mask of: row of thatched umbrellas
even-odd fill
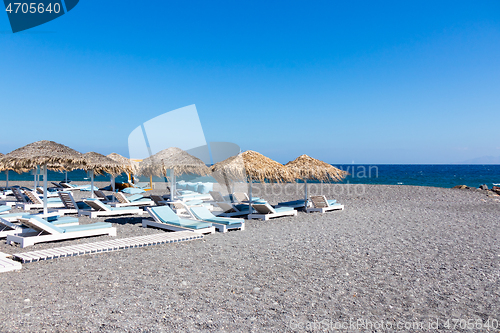
[[[118,154],[113,153],[106,156],[93,152],[82,154],[66,146],[50,141],[43,140],[29,144],[0,157],[0,171],[13,170],[20,173],[41,167],[44,181],[44,213],[47,213],[47,170],[70,171],[78,168],[91,172],[91,190],[94,185],[94,174],[101,174],[108,173],[113,177],[124,172],[152,176],[167,176],[167,170],[170,170],[171,194],[175,194],[176,175],[183,174],[213,175],[216,180],[228,186],[229,181],[249,181],[249,194],[251,202],[251,181],[266,182],[291,182],[297,179],[307,180],[314,179],[325,181],[338,181],[343,179],[347,173],[319,160],[303,155],[285,165],[279,163],[254,151],[247,151],[217,163],[209,168],[199,159],[178,148],[172,147],[164,150],[143,160],[139,165]],[[306,185],[305,200],[307,200],[307,183]]]

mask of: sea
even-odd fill
[[[495,184],[500,184],[500,165],[470,165],[454,164],[450,165],[438,164],[431,165],[419,164],[404,164],[400,165],[396,164],[379,164],[375,165],[363,164],[340,164],[335,166],[350,173],[342,183],[359,184],[409,185],[418,186],[425,186],[449,188],[459,185],[466,185],[470,187],[478,187],[484,183],[490,188]],[[75,170],[67,173],[67,178],[72,181],[91,181],[89,176],[84,170]],[[9,182],[15,183],[15,181],[34,181],[34,175],[30,173],[18,174],[10,170],[9,175]],[[65,180],[66,176],[65,172],[59,172],[49,171],[48,176],[48,181],[60,181]],[[187,175],[177,178],[194,181],[207,181],[206,177],[198,178]],[[110,181],[110,175],[96,175],[94,181]],[[116,178],[117,182],[127,181],[127,175],[123,174]],[[5,172],[0,172],[0,181],[5,181]],[[144,177],[139,177],[140,181],[149,181],[149,179]],[[156,182],[160,179],[152,179]]]

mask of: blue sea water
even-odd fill
[[[473,187],[477,187],[482,184],[487,184],[491,189],[492,183],[500,183],[500,165],[396,165],[382,164],[376,165],[345,164],[341,165],[334,165],[338,168],[347,171],[350,175],[342,182],[353,184],[373,184],[396,185],[411,185],[450,188],[457,185],[465,185]],[[13,185],[16,181],[32,181],[35,177],[30,173],[20,174],[10,171],[9,178]],[[68,172],[68,179],[75,181],[90,181],[86,172],[81,170]],[[65,179],[65,173],[49,171],[48,178],[49,181],[61,181]],[[108,175],[94,177],[96,181],[110,181],[110,176]],[[119,182],[127,180],[127,176],[124,173],[115,179]],[[5,181],[5,172],[0,172],[0,181]],[[178,179],[183,179],[190,180],[193,176],[183,176]],[[149,180],[144,177],[140,177],[142,182]]]
[[[342,183],[361,184],[407,185],[427,186],[449,188],[459,185],[466,185],[472,187],[478,187],[482,184],[486,184],[490,189],[494,183],[500,183],[500,165],[460,165],[456,164],[452,165],[391,165],[387,164],[373,165],[364,165],[351,164],[347,165],[334,165],[338,168],[351,173]]]

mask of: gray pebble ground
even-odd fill
[[[266,221],[248,220],[246,230],[206,236],[203,240],[23,264],[23,270],[0,274],[0,332],[144,332],[210,331],[214,332],[317,331],[324,329],[350,332],[431,331],[436,321],[442,330],[449,319],[449,332],[496,331],[500,329],[460,329],[461,320],[494,324],[500,322],[500,200],[477,191],[421,187],[368,185],[324,185],[322,191],[345,205],[345,211],[308,214],[300,212],[296,218],[283,218]],[[142,229],[140,217],[94,219],[115,223],[119,238],[163,232],[155,229]],[[254,192],[274,204],[281,200],[299,199],[302,192],[283,194],[283,185],[256,185]],[[104,236],[79,240],[37,245],[24,249],[1,243],[0,252],[11,253],[111,239]],[[380,328],[381,321],[393,329]],[[418,327],[409,330],[407,322]],[[80,223],[90,223],[89,219],[82,219]]]

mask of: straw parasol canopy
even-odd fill
[[[124,172],[131,174],[132,174],[136,173],[137,167],[138,164],[123,156],[116,153],[112,153],[106,156],[107,157],[119,163],[122,167]]]
[[[88,171],[92,169],[95,174],[101,174],[107,173],[115,176],[125,171],[126,168],[116,161],[101,154],[94,152],[88,152],[83,155],[86,161],[86,165],[82,166],[82,170],[83,169]]]
[[[305,180],[311,180],[315,179],[317,180],[329,182],[334,181],[340,181],[344,179],[348,174],[347,172],[334,167],[327,163],[313,158],[305,154],[298,157],[294,160],[287,163],[285,166],[286,167],[296,174],[298,178]]]
[[[263,182],[267,181],[272,182],[290,182],[295,180],[296,176],[292,170],[285,168],[282,164],[271,159],[255,151],[248,150],[235,156],[230,157],[213,165],[211,168],[214,177],[220,182],[226,182],[227,179],[235,181],[245,181],[248,179]]]
[[[195,174],[203,176],[210,174],[210,169],[205,165],[203,161],[176,147],[170,147],[159,152],[143,160],[139,165],[138,173],[147,176],[166,176],[167,170],[172,170],[176,174]]]
[[[86,164],[86,162],[82,154],[64,145],[52,141],[42,140],[27,145],[17,149],[5,155],[0,161],[0,169],[7,170],[5,169],[13,170],[19,173],[34,169],[38,166],[46,164],[48,169],[60,171],[69,171],[78,168]]]

